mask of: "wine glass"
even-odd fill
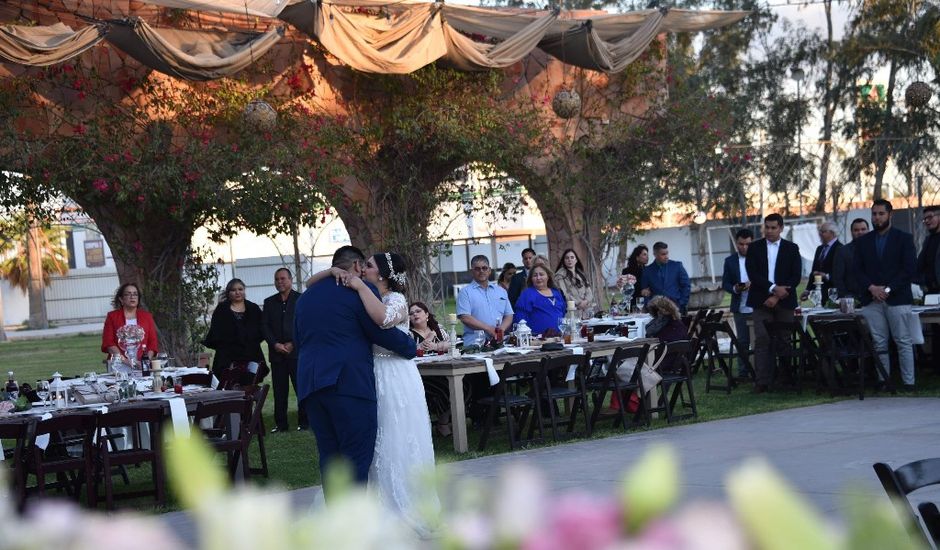
[[[646,298],[642,296],[637,296],[636,301],[637,310],[642,313],[646,300]]]
[[[818,309],[822,301],[822,297],[820,289],[814,289],[809,292],[808,298],[813,305],[813,309]]]
[[[838,306],[839,298],[839,293],[837,288],[833,287],[828,289],[828,297],[830,302]]]
[[[39,397],[44,407],[47,406],[47,402],[49,397],[50,391],[50,383],[46,380],[37,380],[36,387],[36,391],[37,397]]]
[[[623,302],[625,311],[629,314],[630,308],[630,303],[632,299],[635,292],[635,285],[629,280],[627,280],[622,287],[621,291],[623,298]]]

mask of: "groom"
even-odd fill
[[[357,292],[338,284],[331,276],[308,288],[298,300],[295,313],[295,340],[298,344],[297,397],[305,411],[317,441],[322,481],[326,480],[325,474],[334,459],[341,457],[351,460],[357,482],[366,482],[373,458],[377,426],[376,396],[372,344],[377,344],[407,358],[415,357],[416,347],[414,340],[398,329],[380,329],[369,317]],[[366,259],[360,249],[344,245],[333,254],[332,266],[346,270],[360,277]]]

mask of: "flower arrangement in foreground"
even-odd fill
[[[503,550],[704,549],[734,550],[754,548],[775,550],[916,549],[888,502],[881,499],[875,502],[851,501],[846,526],[830,526],[762,460],[750,460],[729,475],[727,481],[728,502],[693,502],[676,506],[680,488],[678,459],[669,447],[653,447],[626,473],[619,495],[606,497],[576,492],[553,497],[536,471],[521,464],[508,468],[490,489],[477,480],[463,479],[439,487],[446,506],[437,536],[422,541],[384,509],[372,494],[342,481],[342,475],[330,478],[331,498],[328,507],[295,508],[288,494],[246,486],[231,490],[204,443],[196,438],[171,440],[167,449],[169,479],[181,503],[190,510],[198,524],[199,548],[206,550],[313,549],[393,549],[420,548],[454,550],[497,549]],[[126,513],[110,517],[59,503],[43,503],[32,508],[26,517],[13,520],[9,497],[0,499],[0,549],[151,549],[172,550],[186,548],[158,517]]]

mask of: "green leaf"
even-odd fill
[[[635,532],[639,530],[651,520],[661,515],[670,509],[676,501],[679,493],[679,481],[680,475],[678,458],[671,447],[663,445],[651,446],[627,474],[624,480],[622,496],[625,504],[626,521],[630,531]]]
[[[732,505],[750,537],[754,540],[756,547],[766,550],[828,550],[838,548],[836,541],[826,530],[818,513],[787,484],[763,459],[752,459],[728,476],[727,488]]]
[[[202,436],[178,437],[171,431],[167,431],[166,444],[166,461],[168,478],[172,489],[186,508],[197,508],[200,503],[214,501],[228,489],[228,483],[221,467],[217,466],[213,460],[214,454]]]

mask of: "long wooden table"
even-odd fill
[[[448,382],[454,447],[458,453],[468,452],[467,425],[466,412],[464,404],[463,379],[467,374],[486,373],[486,362],[478,358],[452,358],[448,356],[439,356],[418,361],[419,373],[423,376],[446,377]],[[611,356],[618,347],[638,347],[646,344],[655,345],[660,341],[650,338],[640,338],[628,341],[619,340],[587,342],[577,341],[565,349],[557,351],[533,351],[525,355],[508,353],[498,354],[486,353],[481,355],[492,359],[494,368],[499,371],[508,363],[517,363],[523,361],[539,360],[545,357],[555,357],[573,354],[573,347],[580,347],[585,352],[590,352],[593,357]]]

